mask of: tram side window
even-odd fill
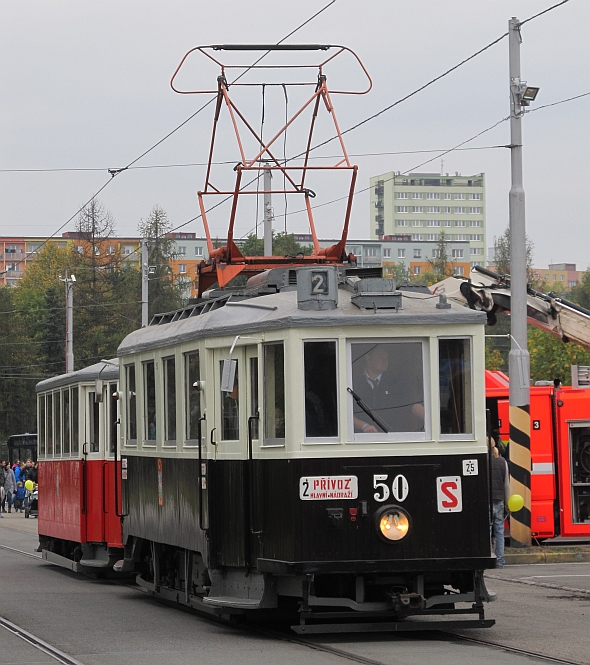
[[[99,439],[100,431],[99,427],[100,419],[100,405],[95,398],[95,392],[89,392],[88,397],[89,432],[90,439],[89,446],[91,453],[99,452]]]
[[[165,416],[165,443],[176,443],[176,397],[175,358],[167,358],[163,360],[164,372]]]
[[[47,456],[52,457],[53,455],[53,405],[52,394],[48,393],[46,397],[47,425]]]
[[[39,435],[38,439],[39,453],[39,458],[44,458],[46,453],[46,433],[45,410],[45,395],[40,395],[38,399],[38,416],[39,430],[38,428]]]
[[[144,436],[146,440],[156,442],[156,428],[157,420],[156,399],[155,376],[155,363],[153,361],[144,363],[143,367],[144,397]]]
[[[56,392],[54,395],[54,416],[55,430],[54,453],[57,457],[61,455],[61,405],[60,392]]]
[[[281,342],[277,344],[269,344],[264,346],[264,404],[265,408],[264,429],[265,440],[285,439],[285,396],[284,373],[284,346]]]
[[[185,355],[186,399],[186,439],[190,441],[194,441],[198,440],[198,433],[199,421],[201,417],[201,392],[194,386],[200,379],[199,351]]]
[[[117,444],[117,428],[118,420],[117,405],[118,403],[116,399],[117,393],[117,383],[109,383],[109,398],[108,402],[109,408],[109,453],[114,455]]]
[[[473,432],[472,393],[472,387],[471,383],[472,369],[470,339],[439,339],[439,385],[441,434],[469,434]]]
[[[424,387],[422,342],[360,342],[351,344],[353,408],[354,432],[361,434],[377,434],[403,432],[424,432]]]
[[[221,416],[222,440],[226,441],[237,440],[240,438],[239,431],[239,386],[238,367],[236,363],[234,382],[233,388],[231,392],[221,391]],[[220,361],[220,379],[223,375],[223,369],[224,361]]]
[[[304,360],[305,418],[305,436],[312,438],[338,437],[338,422],[336,341],[305,341],[304,346]]]
[[[250,369],[250,416],[257,416],[259,412],[259,401],[258,378],[258,357],[252,357],[249,359]],[[259,440],[259,418],[255,418],[251,422],[251,435],[253,440]]]
[[[127,390],[126,395],[127,427],[127,442],[132,445],[135,445],[137,440],[137,411],[136,388],[136,382],[135,365],[128,365],[125,367],[126,375],[126,386]]]
[[[77,386],[71,389],[71,411],[72,415],[71,450],[72,455],[79,455],[79,390]]]
[[[70,436],[71,424],[70,401],[70,394],[68,389],[62,391],[63,421],[63,454],[69,456],[70,454]]]

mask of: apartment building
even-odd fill
[[[454,175],[435,173],[409,173],[391,172],[371,177],[370,182],[370,237],[376,239],[408,233],[414,241],[435,243],[443,232],[449,242],[469,243],[466,259],[470,266],[485,265],[486,230],[485,201],[485,177],[483,173],[464,176],[458,173]]]

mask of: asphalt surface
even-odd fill
[[[85,665],[189,665],[222,665],[329,664],[342,665],[352,662],[392,665],[414,663],[422,665],[468,665],[491,662],[495,665],[529,665],[543,661],[525,655],[441,635],[340,635],[305,637],[303,645],[298,637],[287,631],[279,635],[261,633],[248,628],[223,625],[190,612],[160,603],[133,588],[115,582],[91,580],[14,551],[18,549],[34,554],[37,544],[33,523],[20,515],[0,521],[0,567],[2,582],[0,615],[74,657]],[[513,566],[491,572],[488,586],[498,593],[498,600],[488,606],[487,615],[497,620],[497,625],[489,630],[466,631],[466,636],[583,663],[590,663],[590,563],[576,564]],[[0,626],[0,664],[21,665],[56,662]]]

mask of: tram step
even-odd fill
[[[250,599],[237,597],[225,596],[213,597],[209,596],[202,599],[204,604],[219,607],[232,607],[248,609],[257,609],[260,605],[261,599]]]
[[[82,566],[94,568],[109,568],[109,559],[81,559],[79,563]]]

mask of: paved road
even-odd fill
[[[91,580],[6,549],[0,549],[0,569],[2,573],[1,616],[21,626],[87,665],[185,665],[197,663],[201,665],[274,665],[281,662],[290,665],[345,665],[351,661],[381,663],[385,665],[468,665],[492,662],[496,665],[533,665],[538,660],[481,645],[450,640],[442,636],[403,637],[398,635],[340,636],[319,636],[309,640],[318,650],[288,639],[219,624],[191,613],[159,603],[133,589],[113,582]],[[543,566],[510,567],[494,573],[503,577],[489,582],[499,594],[499,600],[489,607],[489,615],[498,619],[498,626],[489,630],[468,633],[475,637],[549,653],[583,663],[590,662],[589,624],[590,596],[519,583],[540,574],[575,575],[590,574],[590,564],[570,564],[557,567]],[[20,651],[13,635],[0,626],[0,664],[47,663],[47,657],[23,643]],[[0,545],[33,552],[36,546],[35,535],[27,532],[31,527],[19,518],[0,521]],[[340,651],[350,654],[346,659]]]

